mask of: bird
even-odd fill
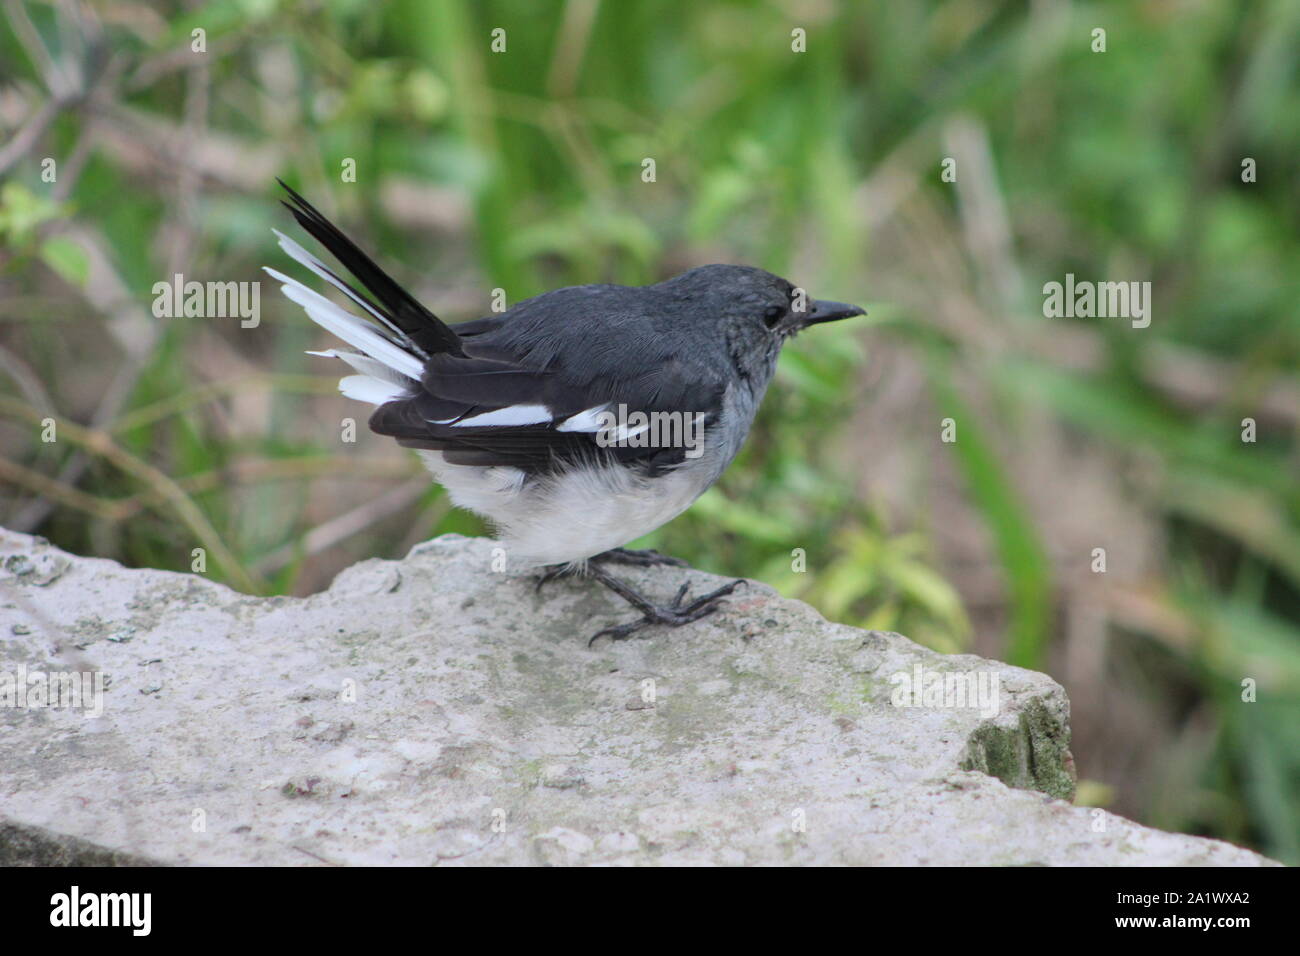
[[[280,248],[356,306],[348,309],[269,265],[263,268],[310,318],[348,346],[307,353],[339,360],[351,369],[338,385],[342,395],[375,406],[368,428],[415,450],[454,504],[486,518],[512,567],[540,572],[538,587],[560,575],[592,577],[631,605],[641,617],[599,630],[591,639],[623,640],[653,625],[682,626],[714,613],[743,578],[691,600],[686,584],[667,605],[654,602],[608,570],[608,565],[685,565],[668,555],[625,547],[681,514],[718,479],[740,449],[773,376],[783,344],[808,327],[866,314],[854,304],[814,299],[785,279],[753,266],[710,263],[644,287],[592,284],[554,289],[486,317],[449,325],[420,303],[292,187],[277,179],[289,198],[280,200],[298,223],[365,289],[364,293],[289,236],[274,229]]]

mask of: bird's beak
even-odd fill
[[[812,325],[835,321],[866,314],[865,310],[859,307],[845,303],[826,300],[813,300],[811,311],[807,313],[801,327],[805,328]]]

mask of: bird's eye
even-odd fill
[[[764,320],[765,324],[769,329],[773,328],[785,313],[785,309],[780,306],[774,305],[767,308],[764,315]]]

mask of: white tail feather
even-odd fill
[[[269,267],[264,267],[264,271],[282,283],[281,290],[290,299],[303,307],[311,319],[343,340],[389,368],[415,380],[421,378],[422,364],[419,358],[409,353],[378,332],[366,322],[295,280]]]
[[[357,352],[335,349],[329,349],[321,351],[308,350],[306,354],[341,359],[357,372],[408,389],[412,383],[409,378],[391,369],[375,359]]]
[[[406,387],[366,375],[349,375],[339,381],[339,391],[347,397],[378,406],[403,397],[409,394]]]
[[[405,346],[415,347],[407,336],[371,304],[331,273],[319,259],[291,238],[273,228],[275,235],[279,237],[279,246],[293,258],[346,295],[396,335]]]

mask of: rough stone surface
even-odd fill
[[[367,560],[341,573],[328,591],[305,599],[247,597],[195,575],[124,569],[111,561],[72,557],[36,538],[0,531],[0,679],[25,671],[103,671],[107,684],[99,718],[63,708],[0,705],[0,864],[907,864],[1258,865],[1270,861],[1225,843],[1151,830],[1105,812],[1073,807],[1067,698],[1049,677],[974,657],[938,655],[899,636],[826,623],[813,609],[751,581],[719,614],[684,628],[588,649],[587,637],[601,626],[629,619],[628,608],[591,581],[560,579],[537,595],[530,578],[492,572],[491,543],[448,536],[420,545],[402,562]],[[894,706],[892,675],[925,671],[997,677],[997,712],[957,706]],[[667,599],[687,577],[698,594],[723,580],[697,571],[624,569],[632,583]]]

